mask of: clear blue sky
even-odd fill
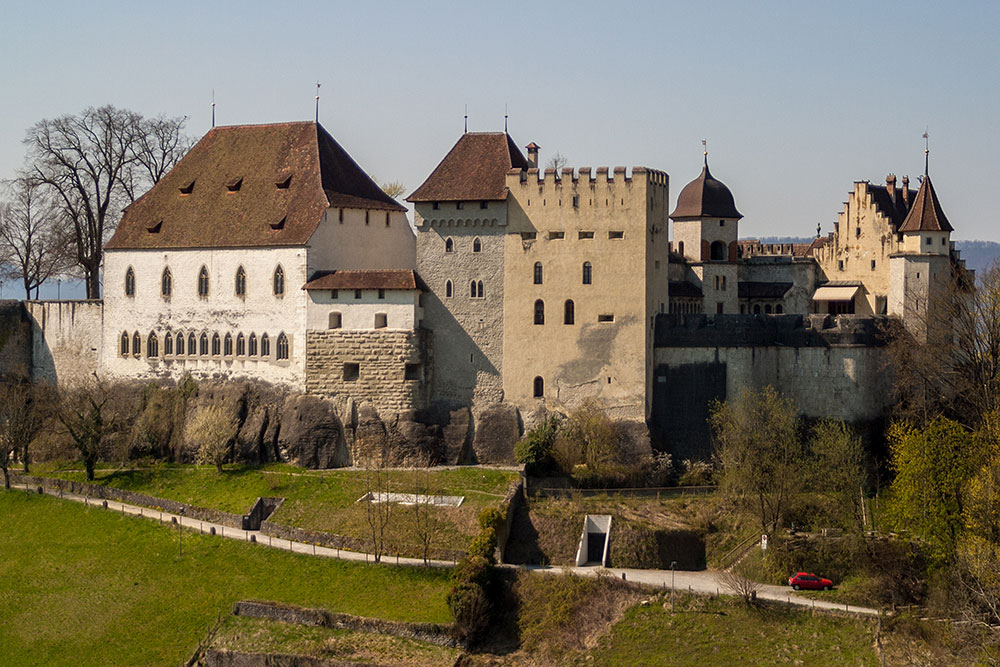
[[[700,171],[701,139],[708,138],[712,173],[729,185],[745,218],[740,235],[812,235],[818,222],[828,232],[855,179],[882,182],[888,172],[915,177],[922,172],[924,127],[931,135],[931,176],[958,238],[1000,240],[993,197],[1000,174],[1000,3],[990,2],[794,2],[629,3],[599,2],[410,3],[338,2],[23,2],[5,8],[0,30],[0,92],[0,177],[9,177],[22,161],[24,130],[38,120],[109,102],[148,114],[188,115],[188,132],[199,137],[210,127],[210,96],[215,89],[218,124],[255,123],[312,118],[315,81],[322,81],[320,120],[371,174],[416,188],[461,134],[463,106],[468,103],[470,130],[501,130],[506,102],[512,136],[520,144],[540,143],[543,162],[557,150],[573,165],[647,165],[670,173],[672,198]]]

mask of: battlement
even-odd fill
[[[596,167],[584,166],[579,168],[565,167],[560,170],[549,168],[510,169],[507,174],[507,188],[537,187],[543,192],[550,189],[553,193],[565,187],[581,187],[586,185],[592,188],[611,187],[621,184],[629,188],[634,182],[643,182],[648,186],[667,188],[669,181],[669,175],[662,171],[640,166],[633,167],[630,172],[624,165],[611,168],[604,166]]]
[[[847,345],[877,347],[886,344],[882,332],[888,320],[885,316],[870,317],[851,315],[832,316],[823,314],[807,315],[751,315],[657,314],[655,325],[655,347],[826,347]]]

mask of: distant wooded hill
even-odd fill
[[[1000,243],[990,241],[970,240],[955,240],[956,247],[961,253],[961,257],[966,261],[967,267],[976,271],[977,275],[981,275],[988,268],[1000,259]],[[814,237],[785,237],[773,236],[760,238],[761,243],[810,243]]]

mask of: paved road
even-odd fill
[[[374,562],[374,557],[369,554],[270,537],[257,531],[246,531],[210,522],[110,500],[95,499],[63,492],[60,498],[102,507],[105,501],[109,511],[152,519],[165,523],[175,523],[179,520],[182,526],[203,533],[210,533],[213,527],[217,536],[248,542],[254,541],[259,545],[293,552],[352,561]],[[606,572],[619,579],[624,574],[626,580],[670,589],[672,581],[676,590],[705,594],[720,594],[728,591],[719,580],[719,573],[711,570],[697,571],[675,571],[630,569],[622,568],[516,566],[509,566],[535,571],[557,574],[571,573],[583,576],[595,576]],[[757,594],[759,598],[803,607],[873,616],[877,616],[879,611],[872,608],[840,604],[793,595],[787,587],[761,584]],[[416,566],[425,565],[422,559],[392,556],[383,558],[383,563]],[[431,560],[426,564],[433,567],[453,567],[454,561]],[[12,484],[12,488],[28,489],[24,484]]]

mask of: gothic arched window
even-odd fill
[[[120,340],[120,356],[127,356],[129,353],[129,344],[130,340],[129,336],[127,332],[122,332]]]
[[[449,279],[446,283],[446,297],[448,298],[452,297],[453,291],[453,287],[452,283]]]
[[[153,331],[147,336],[147,357],[151,358],[155,358],[159,356],[158,343],[158,339],[157,335]]]
[[[473,253],[477,253],[481,252],[481,242],[479,238],[478,237],[474,239],[473,244]]]
[[[482,281],[477,281],[476,286],[477,298],[484,298],[484,285]]]
[[[226,356],[231,356],[233,353],[233,339],[230,333],[226,333],[223,343],[223,354]]]
[[[262,357],[267,357],[270,353],[270,344],[268,335],[265,333],[261,335],[260,344],[260,353]]]
[[[165,356],[173,354],[173,346],[174,338],[167,332],[164,339],[164,354]]]
[[[258,344],[256,334],[252,333],[249,337],[248,346],[248,356],[257,356],[258,350]]]
[[[243,356],[245,353],[245,340],[244,336],[241,332],[236,339],[236,356]]]
[[[126,296],[133,297],[135,294],[135,274],[133,269],[130,265],[125,273],[124,288],[124,292]]]
[[[183,355],[185,351],[185,342],[184,335],[180,332],[176,334],[175,345],[177,355]]]
[[[211,345],[212,356],[218,356],[221,351],[221,341],[220,337],[218,333],[214,333],[212,338]]]
[[[235,294],[239,297],[245,297],[246,293],[246,271],[242,265],[238,267],[235,277]]]
[[[208,355],[209,351],[209,341],[207,333],[202,333],[200,339],[199,351],[201,355]]]
[[[198,351],[197,348],[197,340],[195,334],[191,332],[188,337],[188,355],[196,355]]]
[[[282,266],[278,265],[275,270],[273,276],[273,292],[275,296],[281,296],[284,294],[285,286],[284,272]]]
[[[470,296],[471,298],[475,298],[477,294],[476,283],[474,280],[470,282]]]
[[[289,356],[289,348],[287,336],[283,332],[279,334],[276,343],[276,359],[281,360],[286,360]]]
[[[445,242],[445,253],[452,253],[454,250],[454,243],[452,239],[448,238]]]
[[[132,350],[133,356],[137,357],[141,355],[142,340],[140,335],[138,331],[133,334],[132,343]]]
[[[206,266],[202,266],[199,272],[198,281],[198,297],[207,297],[209,293],[209,274]]]

